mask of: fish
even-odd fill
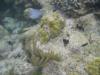
[[[41,18],[43,14],[42,13],[39,9],[29,8],[28,7],[25,11],[26,14],[28,18],[33,19],[33,20],[40,19]]]

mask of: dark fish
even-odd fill
[[[81,46],[83,47],[85,46],[89,44],[87,43],[86,43]]]
[[[63,39],[64,46],[66,46],[69,42],[69,40],[65,39]]]
[[[82,31],[84,31],[84,27],[80,25],[77,24],[76,28]]]

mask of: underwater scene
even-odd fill
[[[0,0],[0,75],[100,75],[100,0]]]

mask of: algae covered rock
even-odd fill
[[[41,21],[39,25],[40,25],[40,26],[36,28],[34,27],[31,29],[25,32],[25,33],[22,39],[23,43],[23,48],[25,51],[26,52],[28,61],[32,63],[31,64],[34,66],[37,66],[36,72],[32,73],[35,74],[39,74],[41,75],[43,70],[45,66],[48,66],[48,63],[54,61],[59,62],[61,59],[60,55],[52,50],[52,51],[47,49],[47,50],[40,49],[38,45],[38,43],[42,43],[41,45],[45,43],[49,42],[49,40],[54,38],[58,36],[63,28],[64,26],[63,20],[61,19],[59,18],[61,17],[56,16],[56,13],[54,16],[54,12],[52,16],[51,14],[48,16],[44,16]]]
[[[61,59],[59,54],[55,53],[54,53],[53,49],[52,51],[47,50],[47,52],[45,52],[45,51],[38,48],[37,43],[37,39],[35,38],[36,36],[37,35],[33,32],[35,32],[34,29],[32,34],[28,34],[28,37],[27,35],[25,39],[24,37],[23,44],[23,49],[24,49],[26,53],[28,58],[27,57],[28,60],[32,65],[37,67],[36,71],[33,72],[33,75],[38,75],[36,74],[42,75],[42,72],[45,66],[48,66],[48,64],[51,60],[51,63],[53,61],[57,61],[58,63]]]
[[[72,47],[76,47],[74,46],[79,47],[87,43],[88,43],[88,39],[87,38],[83,33],[79,32],[75,31],[77,32],[72,32],[71,36],[70,37],[70,45],[71,43]]]
[[[97,26],[96,28],[97,24],[98,26],[97,21],[94,15],[92,14],[88,14],[86,15],[81,17],[76,20],[77,25],[78,25],[84,28],[84,31],[89,33],[90,32],[95,32],[97,30]]]
[[[85,66],[87,67],[85,68],[89,75],[100,75],[100,58],[98,58],[100,57],[96,58]]]
[[[61,16],[57,13],[55,11],[54,13],[51,13],[45,16],[41,19],[40,25],[42,26],[40,27],[40,32],[39,35],[40,35],[40,39],[42,43],[44,40],[42,40],[44,38],[48,39],[46,41],[47,41],[52,38],[52,39],[56,37],[60,34],[63,28],[63,29],[65,24],[64,24],[64,20],[61,18]],[[44,32],[44,33],[43,33]],[[44,36],[45,35],[45,36]],[[42,39],[41,38],[42,38]]]

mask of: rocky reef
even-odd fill
[[[55,6],[54,7],[54,10],[60,10],[60,11],[64,13],[62,14],[68,15],[70,17],[76,17],[81,16],[87,13],[89,13],[93,11],[95,10],[93,9],[98,9],[100,6],[99,5],[100,1],[98,0],[83,0],[85,1],[81,0],[51,0],[51,5]]]
[[[100,1],[98,0],[0,0],[0,75],[100,75]]]

